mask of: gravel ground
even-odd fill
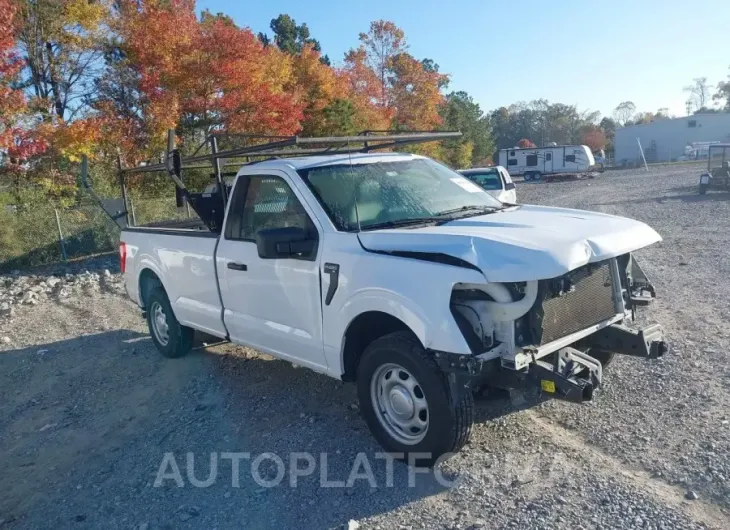
[[[203,343],[185,359],[165,360],[154,350],[138,311],[122,292],[115,258],[99,258],[72,266],[0,278],[0,528],[301,528],[719,528],[730,528],[730,332],[724,324],[730,316],[730,193],[696,194],[698,167],[662,167],[646,171],[612,171],[591,180],[549,184],[517,183],[518,201],[595,210],[642,219],[663,234],[664,241],[638,254],[660,295],[645,317],[663,323],[673,344],[668,356],[652,363],[620,357],[606,372],[605,385],[593,403],[581,406],[552,401],[536,403],[520,399],[494,398],[480,402],[471,442],[461,453],[431,472],[414,476],[406,466],[373,458],[379,449],[358,413],[354,387],[245,349]],[[306,452],[315,457],[313,474],[296,478],[290,473],[289,454]],[[257,457],[269,451],[284,459],[285,477],[278,486],[264,487],[261,481],[275,479],[277,468],[270,459],[255,465]],[[242,459],[237,485],[225,452],[248,452],[252,462]],[[368,482],[359,454],[368,457],[375,485]],[[323,479],[345,482],[361,475],[344,487],[319,487]],[[197,487],[212,471],[218,471],[208,487]],[[167,473],[158,488],[155,484],[161,467]],[[251,475],[251,466],[260,472],[258,483]]]

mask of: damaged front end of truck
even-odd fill
[[[434,358],[448,375],[455,398],[462,392],[488,388],[536,390],[547,396],[578,403],[591,400],[602,383],[604,369],[614,355],[626,355],[655,360],[668,352],[668,346],[661,325],[654,324],[643,327],[630,327],[636,316],[636,311],[652,302],[656,295],[655,289],[633,256],[628,253],[616,257],[584,265],[558,277],[531,281],[494,284],[457,284],[450,299],[452,313],[474,355],[461,355],[433,351]]]

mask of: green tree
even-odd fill
[[[311,37],[309,29],[306,23],[298,25],[294,19],[287,14],[281,14],[276,18],[271,20],[270,27],[274,34],[274,42],[280,50],[291,55],[299,55],[305,45],[311,45],[314,51],[321,52],[321,46],[318,40]],[[269,38],[264,34],[260,33],[259,38],[265,46],[270,44]],[[330,60],[327,55],[322,55],[321,60],[322,64],[330,65]]]
[[[718,85],[718,89],[717,93],[713,96],[713,100],[718,103],[721,104],[726,112],[730,112],[730,74],[726,81],[721,81]]]
[[[709,102],[710,96],[710,88],[707,81],[707,77],[693,78],[693,84],[684,87],[682,91],[689,93],[691,98],[699,112],[704,112],[706,108],[706,104]]]
[[[627,125],[636,112],[636,105],[631,101],[625,101],[616,106],[613,112],[614,118],[617,124],[622,127]]]
[[[605,117],[600,121],[599,126],[604,133],[606,137],[607,142],[606,143],[605,151],[612,153],[614,149],[614,145],[615,131],[617,127],[616,121],[609,117]]]
[[[348,99],[335,99],[326,106],[323,110],[326,129],[333,135],[353,135],[358,132],[357,121],[357,110],[352,101]]]
[[[464,91],[449,93],[439,111],[443,121],[443,128],[450,130],[459,130],[464,135],[457,141],[450,142],[445,146],[445,150],[459,153],[460,161],[463,161],[463,156],[467,151],[463,146],[470,143],[471,149],[469,153],[470,159],[466,161],[468,165],[476,165],[488,159],[492,155],[495,146],[493,141],[488,117],[484,115],[478,103],[474,102],[473,98]],[[460,163],[460,167],[466,166]]]

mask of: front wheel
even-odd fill
[[[539,172],[534,172],[532,176],[534,181],[540,181],[542,177],[542,174]]]
[[[389,452],[398,453],[396,457],[418,465],[432,466],[444,454],[457,452],[469,440],[473,419],[473,400],[471,392],[465,392],[457,404],[453,402],[446,376],[416,338],[408,332],[396,332],[377,339],[367,347],[358,366],[357,379],[358,395],[363,416],[376,440]]]
[[[523,179],[524,177],[524,181],[531,181],[533,177],[532,174],[533,173],[525,173]]]

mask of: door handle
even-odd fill
[[[241,271],[247,271],[247,265],[241,263],[233,262],[228,262],[227,264],[227,268],[234,270]]]
[[[339,270],[340,267],[339,264],[329,263],[324,263],[324,272],[329,275],[330,281],[328,289],[325,300],[325,305],[329,306],[338,288]]]

